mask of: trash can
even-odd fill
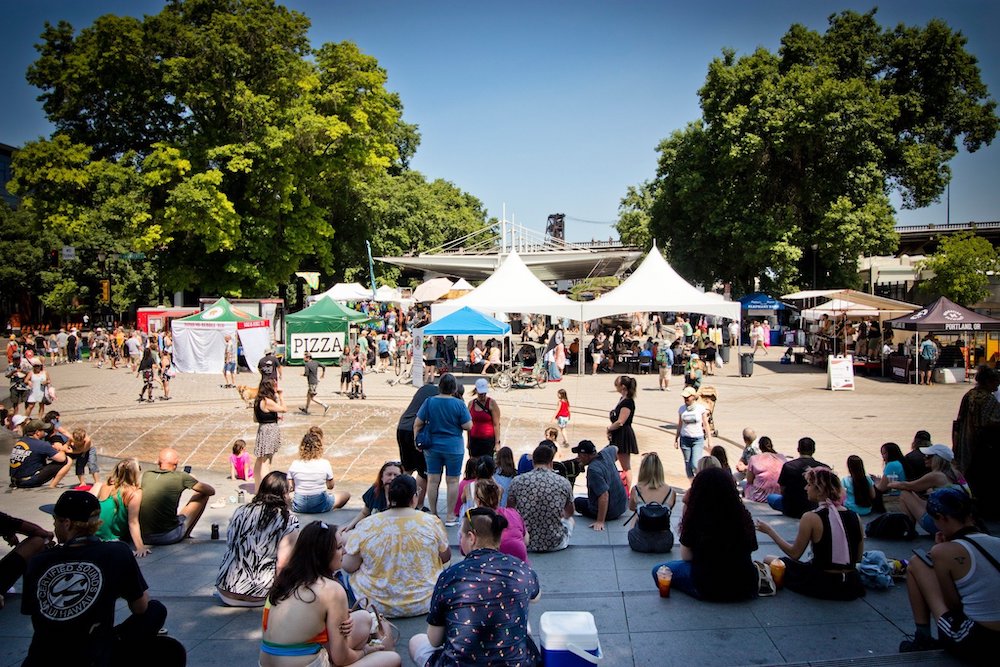
[[[804,353],[800,352],[795,352],[794,354],[793,352],[794,360],[795,364],[803,364],[804,362]]]
[[[727,345],[723,345],[718,348],[718,351],[724,365],[730,363],[730,347]]]
[[[754,355],[751,353],[742,353],[740,356],[740,373],[741,377],[748,377],[752,376],[754,363]]]

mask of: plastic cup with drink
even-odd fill
[[[776,558],[770,562],[770,571],[776,587],[778,589],[782,588],[783,584],[783,579],[785,575],[786,566],[783,560]]]
[[[665,564],[657,570],[657,582],[660,598],[668,598],[670,595],[670,589],[672,578],[672,572]]]

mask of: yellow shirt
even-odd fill
[[[380,512],[364,519],[347,535],[345,554],[362,556],[361,568],[350,576],[350,584],[359,598],[365,596],[388,617],[406,617],[426,614],[437,578],[443,568],[439,553],[448,547],[448,539],[442,522],[437,518],[423,512],[408,509]]]

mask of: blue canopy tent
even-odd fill
[[[508,324],[468,307],[464,307],[422,328],[424,335],[432,335],[436,336],[447,335],[508,335],[512,329]]]
[[[466,306],[416,331],[414,350],[423,350],[423,336],[503,336],[507,337],[507,346],[510,350],[510,339],[511,327],[506,323]],[[422,354],[414,354],[414,360],[412,373],[414,386],[420,386],[423,381],[423,363]]]

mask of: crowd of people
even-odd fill
[[[948,558],[956,549],[980,567],[949,564],[946,577],[915,563],[907,581],[917,630],[900,650],[918,650],[939,645],[928,629],[936,620],[939,637],[966,654],[1000,638],[1000,574],[986,567],[1000,552],[998,539],[977,535],[973,501],[992,497],[972,466],[989,461],[999,419],[996,371],[980,369],[976,386],[962,402],[954,451],[919,430],[907,455],[893,442],[883,444],[881,475],[868,475],[859,456],[846,459],[844,477],[816,458],[816,441],[800,438],[795,458],[778,453],[771,439],[744,428],[744,448],[731,467],[726,449],[713,443],[714,426],[696,384],[708,370],[697,351],[680,343],[661,352],[651,340],[650,357],[669,367],[684,354],[687,368],[675,439],[690,485],[678,509],[678,491],[666,483],[663,462],[654,451],[640,456],[633,484],[633,457],[642,453],[634,430],[636,378],[618,375],[603,447],[585,439],[568,448],[569,398],[561,389],[551,429],[519,466],[501,438],[501,408],[482,379],[468,392],[450,372],[418,390],[396,424],[399,461],[386,461],[378,470],[356,517],[340,527],[322,520],[301,525],[299,515],[323,514],[344,506],[351,496],[337,489],[320,427],[307,428],[288,471],[271,470],[282,437],[278,422],[286,411],[280,362],[271,354],[264,356],[253,413],[258,429],[252,458],[244,441],[234,442],[231,475],[254,483],[254,499],[236,509],[227,529],[227,548],[215,583],[220,601],[229,606],[264,607],[260,664],[272,666],[326,664],[398,665],[400,660],[387,618],[427,616],[427,633],[413,637],[408,648],[417,665],[455,664],[502,655],[514,664],[533,664],[538,652],[526,630],[528,604],[540,591],[530,554],[563,550],[572,543],[576,514],[591,519],[590,528],[599,532],[617,518],[633,522],[627,540],[634,551],[678,555],[652,569],[670,568],[674,588],[699,600],[744,600],[758,595],[761,571],[753,559],[760,531],[782,552],[765,556],[764,564],[782,563],[786,589],[818,599],[853,600],[865,594],[857,568],[865,549],[863,516],[885,511],[887,503],[911,519],[913,528],[936,538],[931,558]],[[117,462],[104,482],[87,433],[63,428],[55,411],[32,418],[30,409],[8,421],[19,433],[11,455],[11,485],[24,488],[57,483],[74,466],[82,486],[88,471],[93,477],[90,491],[65,491],[55,508],[54,532],[10,517],[0,517],[5,533],[27,538],[4,561],[0,581],[25,576],[24,611],[38,620],[28,664],[45,664],[54,649],[44,640],[57,630],[44,610],[48,570],[73,558],[102,572],[111,567],[133,615],[116,627],[106,614],[115,599],[95,602],[93,650],[113,655],[163,642],[162,664],[177,664],[179,646],[159,634],[167,609],[150,597],[134,559],[190,536],[216,490],[181,469],[176,450],[160,450],[155,468],[144,471],[134,458]],[[154,349],[169,362],[169,343],[135,337],[136,354],[125,344],[128,368],[144,374]],[[762,503],[799,522],[790,542],[765,520],[753,521],[746,503]],[[449,527],[457,527],[462,560],[450,566]],[[118,365],[110,335],[101,364]],[[320,375],[305,367],[313,403]],[[586,495],[573,497],[576,477],[585,476]],[[63,546],[44,558],[39,555],[53,539]],[[122,543],[130,545],[129,565],[124,565]],[[695,338],[681,323],[681,339]],[[28,385],[40,379],[32,365]],[[376,341],[375,366],[382,358]]]

